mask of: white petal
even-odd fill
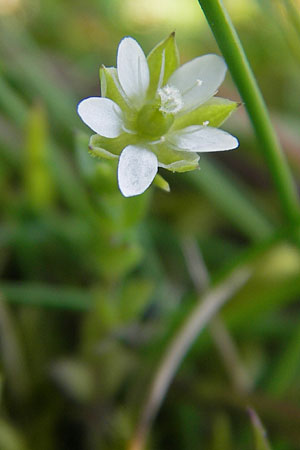
[[[220,129],[207,126],[199,126],[190,126],[176,132],[170,133],[167,137],[168,142],[174,149],[182,151],[199,152],[224,151],[237,148],[239,145],[237,138],[226,132]]]
[[[142,147],[129,145],[122,152],[119,159],[118,172],[118,182],[121,193],[126,197],[142,194],[151,184],[158,170],[158,161],[156,155],[150,151]]]
[[[178,68],[170,77],[167,84],[177,87],[183,96],[184,107],[182,111],[191,110],[203,103],[216,93],[217,89],[223,81],[226,73],[227,67],[222,57],[212,54],[208,54],[194,59]]]
[[[149,70],[147,61],[143,51],[137,42],[133,38],[127,37],[119,43],[117,58],[117,68],[119,80],[122,87],[128,97],[136,108],[140,108],[144,103],[149,83]]]
[[[79,115],[85,124],[89,126],[96,133],[108,138],[118,137],[122,132],[123,122],[121,109],[116,103],[109,99],[100,97],[90,97],[81,101],[78,105],[77,110]]]

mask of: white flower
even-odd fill
[[[166,50],[161,51],[161,64],[154,74],[157,80],[154,91],[149,98],[151,75],[146,57],[138,43],[132,37],[126,37],[120,42],[117,55],[117,70],[109,69],[121,101],[117,103],[113,99],[102,97],[90,97],[81,101],[78,106],[78,113],[84,123],[100,136],[114,141],[125,133],[129,138],[129,142],[120,152],[118,167],[118,182],[121,193],[126,197],[138,195],[144,192],[151,184],[160,166],[174,171],[181,165],[176,152],[180,152],[180,159],[189,162],[191,167],[185,170],[193,169],[199,158],[196,152],[224,151],[238,147],[238,140],[227,132],[208,125],[211,121],[205,120],[198,124],[189,119],[193,111],[211,99],[224,79],[226,72],[225,61],[219,56],[211,54],[198,57],[174,70],[166,81],[165,71],[167,67]],[[174,126],[184,120],[185,114],[188,119],[182,129]],[[191,153],[196,153],[195,158],[191,160]]]

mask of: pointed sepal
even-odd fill
[[[153,184],[164,191],[169,193],[170,191],[170,187],[168,182],[159,174],[157,174],[154,179],[153,182]]]
[[[179,54],[175,39],[175,33],[173,32],[169,37],[159,43],[149,54],[147,58],[150,74],[150,82],[148,90],[148,97],[152,98],[160,87],[165,85],[172,74],[179,66]]]
[[[197,108],[196,109],[178,117],[176,117],[172,129],[177,130],[193,125],[208,125],[212,127],[217,127],[221,126],[224,121],[229,118],[233,111],[237,109],[240,104],[220,97],[213,97],[202,105]]]

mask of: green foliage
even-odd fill
[[[218,414],[215,418],[213,424],[212,439],[212,443],[211,450],[230,450],[233,448],[232,435],[230,420],[228,416],[224,414]]]
[[[53,189],[49,165],[47,134],[47,121],[45,116],[45,112],[41,106],[37,104],[30,112],[27,127],[27,131],[25,165],[25,183],[27,190],[28,202],[33,209],[37,209],[42,208],[46,209],[50,207],[53,194]]]
[[[3,449],[10,450],[26,450],[28,447],[24,444],[24,439],[20,434],[12,425],[8,423],[3,420],[0,420],[0,445]]]

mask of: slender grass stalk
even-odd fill
[[[255,449],[258,450],[271,450],[271,448],[267,438],[267,434],[262,423],[260,419],[256,413],[252,408],[248,408],[248,411],[252,425],[254,441],[255,441]]]
[[[20,400],[27,396],[30,386],[30,380],[24,356],[24,352],[19,337],[18,338],[17,326],[10,311],[10,309],[6,303],[5,298],[0,291],[0,347],[2,358],[2,364],[9,382],[14,398]]]
[[[246,393],[250,391],[253,384],[239,354],[238,349],[227,328],[224,322],[217,313],[209,325],[209,330],[220,358],[234,389],[238,392],[242,393]],[[196,239],[191,237],[185,237],[182,242],[182,247],[185,258],[187,268],[191,279],[198,294],[201,295],[204,291],[208,289],[211,283],[209,274],[200,250],[197,243]]]
[[[4,282],[0,282],[0,301],[3,294],[5,302],[29,306],[36,306],[40,307],[70,310],[82,312],[90,311],[93,303],[93,296],[91,292],[87,290],[68,287],[64,286],[60,287],[31,282],[26,283]]]
[[[188,316],[167,347],[151,384],[148,396],[142,410],[139,421],[132,440],[129,444],[128,450],[140,450],[144,449],[147,437],[152,423],[181,362],[194,341],[199,334],[221,308],[248,280],[252,269],[246,267],[242,267],[230,274],[226,280],[222,283],[208,291],[205,295],[201,296],[195,307]]]
[[[236,31],[224,6],[222,0],[198,0],[225,59],[229,69],[244,102],[258,139],[261,145],[262,152],[270,171],[281,202],[282,208],[286,218],[291,224],[299,224],[300,218],[299,201],[295,185],[290,170],[278,139],[274,130],[263,98]]]

